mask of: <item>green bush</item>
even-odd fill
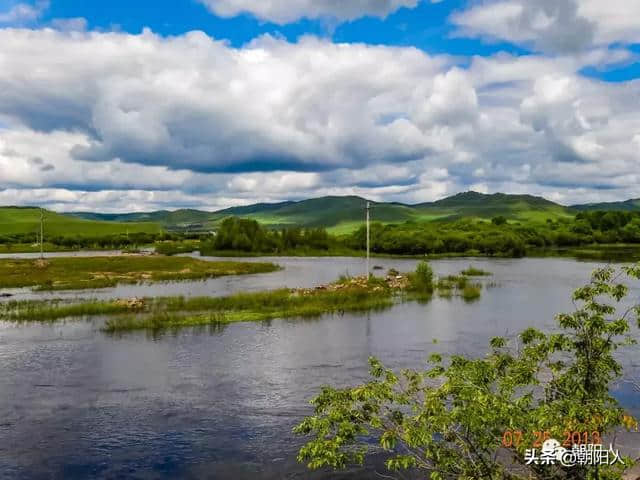
[[[410,289],[413,291],[424,293],[431,293],[434,287],[433,278],[433,271],[430,265],[425,261],[421,261],[417,266],[415,272],[409,275]]]
[[[566,439],[566,431],[595,432],[608,436],[623,428],[637,428],[637,421],[627,414],[610,392],[611,385],[623,374],[615,351],[635,344],[629,336],[631,313],[640,326],[640,306],[618,313],[616,307],[628,295],[629,287],[619,281],[623,272],[632,280],[640,279],[639,265],[623,268],[619,275],[612,267],[594,271],[590,283],[574,292],[575,312],[557,315],[558,328],[551,334],[528,328],[512,339],[498,337],[491,339],[488,353],[477,358],[454,354],[448,360],[436,351],[429,357],[430,367],[424,371],[404,370],[398,373],[386,368],[375,358],[370,359],[371,381],[351,388],[325,387],[312,401],[315,411],[293,430],[296,434],[309,436],[308,443],[300,449],[298,459],[313,469],[325,467],[344,470],[353,464],[362,464],[368,451],[385,452],[387,469],[394,471],[416,470],[432,480],[456,479],[619,480],[633,460],[624,457],[625,464],[565,466],[556,461],[554,465],[526,462],[525,451],[531,448],[539,432],[548,432],[551,438]],[[505,445],[501,441],[508,430],[522,432],[520,440]]]

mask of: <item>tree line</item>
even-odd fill
[[[252,253],[281,253],[294,250],[303,249],[326,251],[338,245],[337,240],[329,235],[324,228],[310,228],[290,227],[278,229],[267,229],[254,220],[230,217],[221,222],[214,236],[202,242],[200,251],[204,253],[218,251],[234,251]]]
[[[371,250],[376,253],[403,254],[436,254],[473,252],[486,255],[523,256],[530,250],[558,247],[575,247],[596,244],[614,244],[619,243],[640,244],[640,212],[583,212],[572,218],[549,219],[542,223],[509,222],[503,217],[495,217],[491,222],[468,219],[424,223],[410,222],[386,225],[374,222],[371,226]],[[359,250],[366,248],[366,230],[364,226],[345,239],[347,247]]]
[[[473,254],[518,257],[536,249],[575,247],[598,244],[640,244],[640,212],[595,211],[578,213],[575,217],[552,219],[535,223],[507,220],[504,216],[494,217],[491,221],[469,218],[450,221],[418,222],[410,221],[400,224],[384,224],[377,222],[371,223],[371,249],[373,253],[409,255],[440,254]],[[230,217],[221,221],[214,235],[188,234],[176,232],[116,234],[100,236],[72,235],[45,236],[46,243],[67,249],[100,248],[128,248],[168,241],[178,242],[187,239],[199,239],[201,253],[229,251],[259,254],[285,254],[289,252],[336,252],[363,251],[366,247],[366,229],[364,225],[353,233],[339,236],[331,235],[322,227],[297,227],[267,228],[254,220]],[[24,233],[0,235],[0,245],[35,244],[39,242],[38,232]]]

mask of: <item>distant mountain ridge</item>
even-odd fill
[[[298,201],[288,201],[273,203],[259,203],[243,206],[233,207],[211,212],[193,209],[165,210],[116,214],[109,214],[89,212],[70,213],[62,215],[88,220],[127,223],[132,222],[139,223],[149,222],[158,224],[168,230],[191,230],[198,231],[215,229],[216,225],[228,215],[254,219],[265,225],[273,227],[294,226],[327,228],[334,233],[346,233],[360,227],[364,218],[364,208],[367,200],[358,196],[326,196]],[[503,193],[485,194],[468,190],[440,200],[412,205],[394,202],[371,202],[371,219],[385,223],[399,223],[410,221],[452,220],[469,217],[488,219],[500,215],[516,221],[545,221],[549,218],[553,219],[573,216],[580,211],[602,209],[611,210],[640,211],[640,200],[594,204],[576,205],[567,207],[538,196],[523,194],[507,194]]]
[[[585,211],[605,210],[626,211],[636,211],[640,210],[640,198],[636,199],[632,199],[624,201],[616,202],[609,202],[595,203],[576,205],[569,207],[576,210]]]
[[[444,207],[459,206],[463,206],[472,204],[484,206],[500,206],[522,202],[530,204],[531,206],[550,207],[563,207],[558,204],[542,197],[525,194],[507,194],[503,193],[485,194],[473,191],[469,191],[456,194],[437,201],[415,205],[415,207],[426,206],[440,206]]]

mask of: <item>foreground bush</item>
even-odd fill
[[[300,450],[299,459],[311,468],[330,467],[342,469],[353,463],[362,463],[367,453],[374,448],[387,452],[386,466],[391,470],[416,470],[433,479],[621,479],[624,465],[585,466],[569,468],[559,465],[525,464],[525,450],[534,444],[536,432],[548,432],[552,438],[562,439],[565,431],[605,435],[618,429],[638,427],[609,393],[609,387],[623,372],[614,355],[619,347],[636,343],[629,335],[631,317],[640,324],[640,306],[635,306],[616,316],[616,307],[627,295],[629,288],[617,280],[624,273],[631,279],[640,279],[639,266],[624,268],[618,275],[611,267],[595,271],[589,284],[575,291],[573,299],[577,306],[575,312],[557,316],[559,332],[548,334],[529,328],[513,339],[495,338],[491,340],[489,354],[476,360],[456,354],[447,360],[435,352],[430,358],[431,367],[425,371],[405,370],[399,373],[387,369],[375,358],[370,359],[372,381],[355,387],[342,389],[327,387],[312,401],[316,413],[296,426],[295,433],[312,437]],[[501,441],[506,431],[523,431],[523,438],[506,448]]]
[[[410,289],[416,292],[425,293],[432,293],[434,286],[433,278],[434,276],[433,271],[430,265],[425,261],[420,261],[417,266],[415,272],[409,274]]]

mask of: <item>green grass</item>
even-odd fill
[[[5,320],[19,322],[51,322],[63,318],[82,317],[104,315],[111,315],[121,313],[126,313],[131,310],[126,304],[116,301],[97,301],[93,300],[80,303],[63,303],[59,301],[13,301],[0,303],[0,319]]]
[[[35,253],[40,252],[40,245],[36,243],[35,244],[21,243],[14,243],[12,244],[0,244],[0,253],[6,254],[19,253]],[[43,247],[43,251],[48,252],[65,252],[78,250],[77,248],[69,247],[65,247],[45,242]]]
[[[470,265],[467,269],[462,271],[461,274],[465,276],[488,276],[492,275],[491,272],[485,271],[481,269],[476,268]]]
[[[464,287],[461,293],[462,298],[467,302],[471,302],[475,301],[479,299],[481,295],[481,286],[478,284],[473,285],[469,284]]]
[[[179,254],[190,253],[200,249],[200,240],[184,240],[182,241],[162,241],[154,243],[155,252],[159,254],[166,255],[174,255]]]
[[[112,332],[148,329],[161,329],[216,324],[225,324],[237,322],[260,321],[278,318],[305,317],[314,317],[329,313],[343,313],[388,308],[394,303],[390,292],[383,293],[362,289],[346,289],[338,291],[320,291],[307,295],[300,295],[284,290],[237,295],[219,298],[204,298],[185,300],[175,300],[168,302],[166,310],[145,315],[127,315],[108,319],[103,331]],[[208,310],[195,314],[188,314],[196,305],[199,310]]]
[[[540,257],[569,257],[581,260],[593,260],[619,262],[627,262],[640,260],[640,245],[636,244],[624,244],[601,244],[578,247],[572,247],[537,249],[531,251],[529,256]]]
[[[353,221],[344,221],[337,224],[328,228],[327,227],[327,232],[334,235],[344,235],[349,234],[357,230],[364,225],[364,220],[360,221],[355,220]]]
[[[111,235],[142,232],[147,233],[161,233],[161,228],[160,224],[149,222],[134,222],[128,223],[86,220],[49,211],[45,211],[45,240],[47,235],[56,236],[78,236],[97,237]],[[40,208],[0,207],[0,233],[8,235],[13,234],[40,233]]]
[[[276,265],[269,263],[239,262],[209,262],[188,257],[136,256],[126,256],[106,257],[87,257],[51,258],[42,263],[38,260],[24,259],[0,259],[0,288],[34,287],[43,290],[79,289],[108,287],[120,284],[128,284],[141,282],[193,280],[232,275],[269,272],[278,269]]]
[[[142,300],[133,308],[124,301],[88,301],[80,303],[67,303],[59,301],[22,301],[0,304],[0,320],[20,322],[49,322],[65,318],[100,316],[110,316],[103,329],[108,332],[144,329],[154,329],[251,321],[262,321],[276,318],[313,317],[328,313],[337,313],[365,311],[390,307],[394,302],[392,290],[354,287],[335,290],[290,291],[286,289],[265,292],[241,293],[225,297],[165,297]]]
[[[469,281],[468,276],[462,274],[460,275],[450,275],[439,278],[436,284],[436,290],[439,297],[446,298],[450,298],[455,295],[461,297],[466,302],[470,303],[478,300],[481,296],[482,285],[478,283],[473,284]]]

